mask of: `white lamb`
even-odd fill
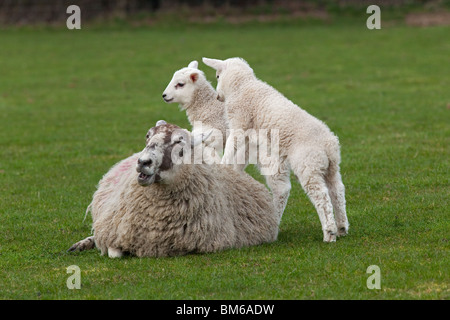
[[[210,138],[205,141],[205,146],[210,148],[205,148],[205,162],[210,163],[213,161],[219,164],[221,160],[219,154],[222,152],[225,145],[228,126],[224,104],[216,99],[217,93],[207,79],[202,71],[198,69],[198,61],[191,61],[188,66],[175,72],[170,82],[164,91],[162,96],[165,102],[170,103],[179,103],[180,110],[185,110],[189,121],[193,128],[193,132],[197,134],[201,132],[211,132]]]
[[[234,58],[223,60],[203,58],[204,63],[216,70],[218,99],[224,101],[230,129],[254,129],[279,130],[279,155],[273,164],[279,166],[276,174],[266,176],[267,183],[272,191],[274,203],[280,218],[285,208],[291,187],[290,180],[290,171],[292,170],[317,210],[323,231],[323,241],[332,243],[339,236],[347,234],[349,225],[346,213],[345,198],[345,190],[340,173],[340,148],[338,139],[324,123],[297,106],[268,84],[256,78],[252,69],[244,59]],[[232,163],[234,155],[234,137],[231,133],[226,144],[222,163]]]
[[[270,194],[264,186],[248,175],[237,172],[231,168],[218,164],[190,164],[192,156],[191,136],[189,132],[174,125],[159,121],[147,134],[146,146],[144,150],[116,164],[101,180],[89,208],[92,214],[94,235],[74,244],[68,251],[91,249],[98,246],[102,254],[108,253],[109,257],[120,257],[125,253],[140,256],[167,256],[211,252],[275,241],[278,233],[278,222]]]

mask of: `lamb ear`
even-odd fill
[[[206,132],[202,132],[198,133],[193,131],[191,134],[191,146],[194,147],[200,144],[205,141],[210,137],[213,132],[213,129],[210,130]]]
[[[188,68],[191,68],[198,69],[198,63],[195,59],[194,61],[192,61],[189,63]]]
[[[191,75],[190,73],[190,78],[194,84],[198,79],[199,77],[199,74],[197,73],[192,73]]]
[[[225,64],[224,61],[216,59],[212,59],[203,57],[202,59],[203,63],[204,63],[208,66],[216,70],[220,70],[224,69]]]
[[[156,126],[164,125],[168,123],[167,122],[163,120],[159,120],[156,122]]]

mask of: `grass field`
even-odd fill
[[[449,229],[450,57],[449,27],[412,28],[400,24],[371,32],[363,24],[250,24],[240,27],[229,25],[110,29],[13,29],[0,31],[0,299],[450,299]],[[96,250],[78,253],[65,252],[72,244],[90,234],[90,217],[83,221],[85,211],[100,178],[116,162],[143,148],[146,132],[159,118],[188,128],[187,116],[174,105],[165,104],[160,97],[174,71],[203,56],[214,58],[245,57],[258,77],[271,84],[310,113],[325,121],[339,137],[342,147],[342,175],[346,186],[348,215],[351,226],[349,235],[331,244],[323,243],[319,219],[312,205],[294,179],[290,198],[280,228],[279,239],[275,243],[225,252],[169,258],[127,258],[115,260],[102,256]],[[77,264],[81,270],[81,290],[68,290],[66,267]],[[366,285],[369,265],[378,265],[381,273],[381,289],[369,290]],[[215,86],[214,71],[200,63],[200,67]],[[251,166],[249,172],[262,179]]]

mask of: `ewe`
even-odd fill
[[[279,130],[279,156],[275,161],[279,171],[275,174],[266,176],[267,185],[272,189],[274,204],[280,219],[285,208],[291,187],[290,180],[290,169],[294,173],[317,210],[323,231],[323,241],[328,242],[336,241],[336,236],[347,235],[349,224],[347,218],[345,204],[345,190],[340,173],[340,148],[338,139],[325,124],[297,106],[268,84],[256,78],[251,67],[242,58],[233,58],[222,60],[203,58],[204,63],[216,70],[218,99],[224,101],[230,130],[240,129],[244,131],[251,129]],[[222,163],[232,163],[234,155],[234,136],[232,131],[226,144]],[[336,219],[333,215],[333,208]]]
[[[275,241],[278,233],[278,221],[270,194],[266,188],[250,176],[219,164],[191,164],[193,155],[192,149],[201,139],[194,144],[189,131],[159,120],[156,125],[148,131],[145,149],[140,154],[136,154],[118,163],[102,178],[89,206],[93,219],[93,237],[89,237],[73,245],[69,250],[86,250],[97,246],[103,254],[107,253],[111,257],[119,257],[126,253],[138,256],[170,256],[198,252],[202,253],[253,245]]]
[[[164,91],[162,96],[165,102],[170,103],[179,103],[180,109],[185,110],[189,121],[193,128],[193,132],[210,132],[213,128],[211,138],[205,141],[206,146],[210,148],[211,153],[215,152],[213,158],[209,157],[209,153],[206,155],[205,162],[210,163],[209,160],[220,163],[220,159],[219,155],[223,150],[226,140],[226,133],[228,126],[223,103],[216,99],[217,93],[207,79],[202,71],[198,69],[198,61],[191,61],[188,66],[175,72],[170,82]]]

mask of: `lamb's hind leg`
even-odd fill
[[[328,168],[328,159],[324,153],[312,151],[310,152],[305,152],[296,160],[301,160],[294,165],[292,163],[293,170],[306,193],[313,204],[318,214],[322,227],[324,242],[332,242],[336,241],[337,228],[333,213],[333,208],[331,200],[324,176]]]
[[[326,180],[333,207],[337,225],[337,236],[343,236],[347,234],[349,228],[349,224],[346,212],[345,189],[341,176],[339,172],[339,168],[333,172],[332,170]]]
[[[90,236],[72,245],[68,250],[69,252],[74,251],[81,251],[93,249],[95,248],[95,243],[94,236]]]
[[[330,196],[323,177],[319,174],[313,174],[308,178],[302,177],[300,181],[301,181],[302,186],[315,207],[322,225],[323,237],[323,242],[332,242],[336,241],[337,228],[333,213],[333,208]]]

